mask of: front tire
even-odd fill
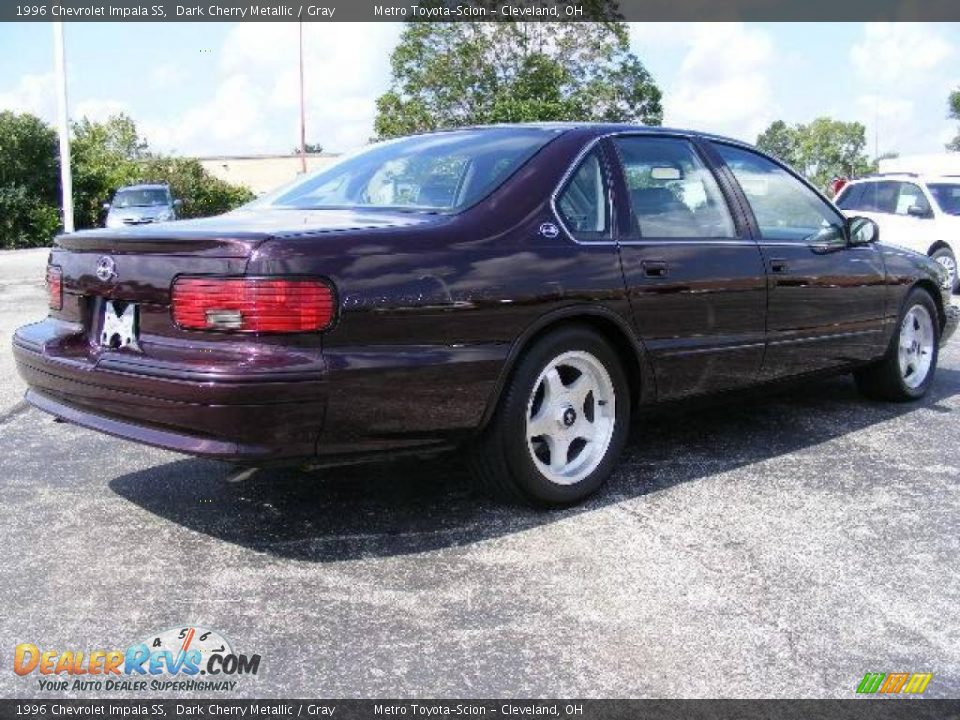
[[[926,394],[933,379],[938,361],[939,333],[938,311],[932,297],[924,290],[915,288],[908,296],[899,316],[897,328],[886,354],[879,362],[855,372],[855,379],[861,392],[871,398],[902,402],[920,399]]]
[[[474,475],[483,489],[498,496],[546,507],[569,505],[580,501],[596,491],[610,475],[620,457],[629,429],[630,407],[629,384],[621,363],[614,350],[601,336],[586,326],[572,325],[549,333],[527,350],[514,371],[489,426],[471,448],[470,457]]]

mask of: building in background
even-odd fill
[[[214,176],[228,182],[245,186],[259,196],[296,179],[301,173],[301,157],[297,155],[243,155],[239,156],[214,156],[197,158],[204,168]],[[340,156],[333,154],[306,154],[307,169],[308,173],[318,170],[334,162]]]

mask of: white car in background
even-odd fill
[[[960,175],[923,175],[908,173],[875,175],[851,181],[842,188],[835,202],[848,216],[867,216],[879,225],[881,242],[898,245],[930,256],[947,269],[955,291],[959,290],[957,258],[960,253]]]

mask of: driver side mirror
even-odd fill
[[[930,217],[929,211],[925,208],[919,205],[910,205],[907,210],[907,214],[910,216],[920,218],[926,218]]]
[[[174,199],[172,204],[174,208],[178,209],[182,207],[183,203],[183,200],[178,198],[179,199]]]
[[[854,217],[848,219],[846,223],[848,244],[852,246],[867,245],[879,241],[880,233],[879,226],[871,219],[864,217]]]
[[[111,206],[111,203],[107,202],[104,202],[102,206],[102,209],[105,210],[109,210]]]

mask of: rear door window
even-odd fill
[[[877,182],[869,183],[869,190],[865,194],[862,209],[873,212],[892,214],[895,212],[899,190],[899,183],[892,181],[881,181]]]
[[[931,210],[929,202],[919,186],[913,183],[905,182],[900,182],[895,208],[896,215],[910,215],[910,208],[917,208],[916,212],[921,213],[925,216],[931,215]]]
[[[643,238],[732,238],[736,236],[734,223],[726,202],[711,171],[701,160],[690,142],[676,138],[619,137],[614,140],[622,165],[636,232]]]

